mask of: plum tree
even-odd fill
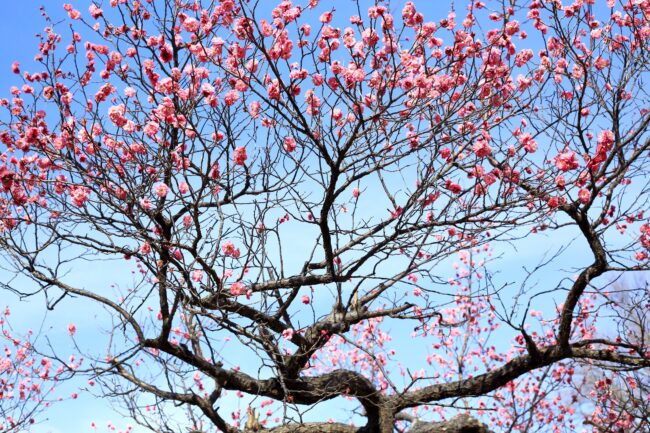
[[[66,3],[68,28],[47,16],[33,73],[12,65],[23,83],[0,103],[7,111],[0,125],[0,246],[7,261],[47,296],[50,308],[63,301],[104,308],[115,315],[107,351],[86,354],[104,396],[118,398],[137,423],[156,431],[243,431],[361,433],[453,431],[571,431],[594,428],[573,405],[580,398],[572,389],[578,361],[637,371],[650,366],[648,340],[632,334],[606,339],[602,331],[625,316],[623,306],[610,302],[607,289],[614,277],[649,269],[650,227],[647,216],[650,103],[644,83],[649,75],[650,1],[518,0],[452,2],[443,16],[427,2],[357,2],[217,0],[113,0],[80,10]],[[114,275],[106,271],[106,287],[87,287],[74,273],[90,259],[136,267],[138,277],[127,289],[109,290]],[[529,251],[539,265],[513,274],[517,284],[499,283],[496,256],[517,257],[511,246]],[[561,253],[543,256],[542,239],[582,255],[570,272],[551,273],[535,284],[533,276],[564,260]],[[325,409],[336,400],[346,409],[330,417]],[[616,419],[616,429],[640,420]],[[185,408],[188,419],[180,421],[175,405]],[[599,314],[605,305],[620,316]],[[647,303],[647,291],[637,293]]]
[[[27,331],[26,335],[20,336],[10,323],[11,310],[7,307],[0,318],[0,324],[3,355],[0,361],[0,432],[9,433],[25,431],[36,422],[39,415],[55,401],[62,397],[56,395],[55,387],[59,382],[72,378],[75,370],[80,367],[81,361],[73,356],[64,363],[41,355],[35,350],[33,343],[37,338],[32,331]],[[75,394],[70,398],[77,398]]]

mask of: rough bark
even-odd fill
[[[415,421],[407,433],[491,433],[487,426],[476,419],[466,414],[462,414],[444,422],[429,422]]]
[[[396,418],[411,421],[411,427],[407,429],[407,433],[492,433],[487,426],[469,415],[465,414],[461,414],[449,420],[440,422],[426,422],[404,414],[401,414]],[[272,429],[250,430],[244,430],[245,433],[356,433],[370,433],[373,431],[367,426],[359,427],[338,423],[306,423],[304,424],[292,424],[276,427]],[[390,427],[390,432],[394,428],[391,420]]]

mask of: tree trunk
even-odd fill
[[[415,421],[407,431],[410,433],[491,433],[487,426],[476,419],[466,414],[461,414],[447,421],[441,422],[429,422]]]

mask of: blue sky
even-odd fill
[[[54,1],[42,2],[29,0],[24,2],[14,1],[3,2],[1,10],[0,42],[0,93],[3,97],[7,97],[11,86],[20,84],[15,75],[11,73],[10,66],[13,61],[18,61],[28,69],[36,52],[38,42],[34,35],[44,27],[44,22],[38,9],[40,4],[49,5],[53,10],[56,5],[60,6],[62,2]],[[85,408],[92,406],[92,399],[83,399],[81,404],[63,402],[52,410],[48,410],[48,416],[51,420],[36,427],[35,431],[55,433],[69,431],[83,432],[88,430],[90,420],[86,420]],[[19,302],[13,295],[2,296],[4,303],[12,307],[12,315],[10,320],[15,329],[25,331],[29,328],[37,331],[44,319],[44,312],[42,299],[33,299],[29,302]],[[42,328],[54,344],[71,344],[65,339],[64,325],[61,329],[51,328],[51,321],[49,317]],[[56,321],[62,325],[67,322],[60,319]],[[69,391],[64,394],[69,396]]]
[[[62,1],[8,1],[3,3],[0,30],[0,37],[3,42],[0,46],[0,95],[6,96],[10,86],[20,84],[10,70],[11,63],[15,60],[20,62],[23,70],[30,70],[38,41],[32,36],[43,28],[44,23],[39,14],[38,5],[44,3],[54,17],[62,16]],[[81,308],[75,302],[64,302],[54,311],[44,318],[42,298],[37,297],[26,302],[19,302],[14,298],[9,297],[6,302],[14,309],[13,322],[17,328],[38,327],[44,319],[42,339],[46,336],[59,349],[75,351],[66,329],[72,316],[79,330],[78,335],[80,345],[95,341],[101,324],[108,325],[104,312]],[[33,431],[37,433],[79,432],[90,431],[90,421],[96,421],[103,432],[108,421],[112,421],[120,428],[124,428],[127,422],[109,408],[107,402],[82,393],[79,400],[61,402],[48,412],[48,418]],[[514,282],[523,275],[521,266],[534,264],[542,259],[540,251],[553,250],[556,237],[540,234],[517,244],[518,249],[513,255],[511,249],[498,263],[497,282]],[[123,272],[123,281],[113,280],[118,273],[113,264],[89,264],[74,270],[74,279],[86,286],[101,286],[108,289],[111,283],[129,284],[129,272]],[[585,245],[578,242],[563,255],[564,259],[545,272],[544,277],[570,274],[567,267],[584,263],[590,258],[583,253]],[[539,309],[550,311],[553,307],[553,299],[548,299]],[[87,2],[73,2],[84,14],[87,10]],[[72,392],[74,387],[70,384],[61,389],[62,394]],[[497,248],[494,254],[498,255],[511,247]],[[393,2],[398,11],[403,2]],[[551,278],[553,287],[560,278]],[[397,343],[406,348],[409,342]],[[345,6],[338,9],[343,16]],[[315,418],[324,413],[316,411]],[[418,2],[431,5],[437,2]],[[340,1],[341,5],[350,4],[346,1]],[[396,329],[395,335],[400,335]]]

